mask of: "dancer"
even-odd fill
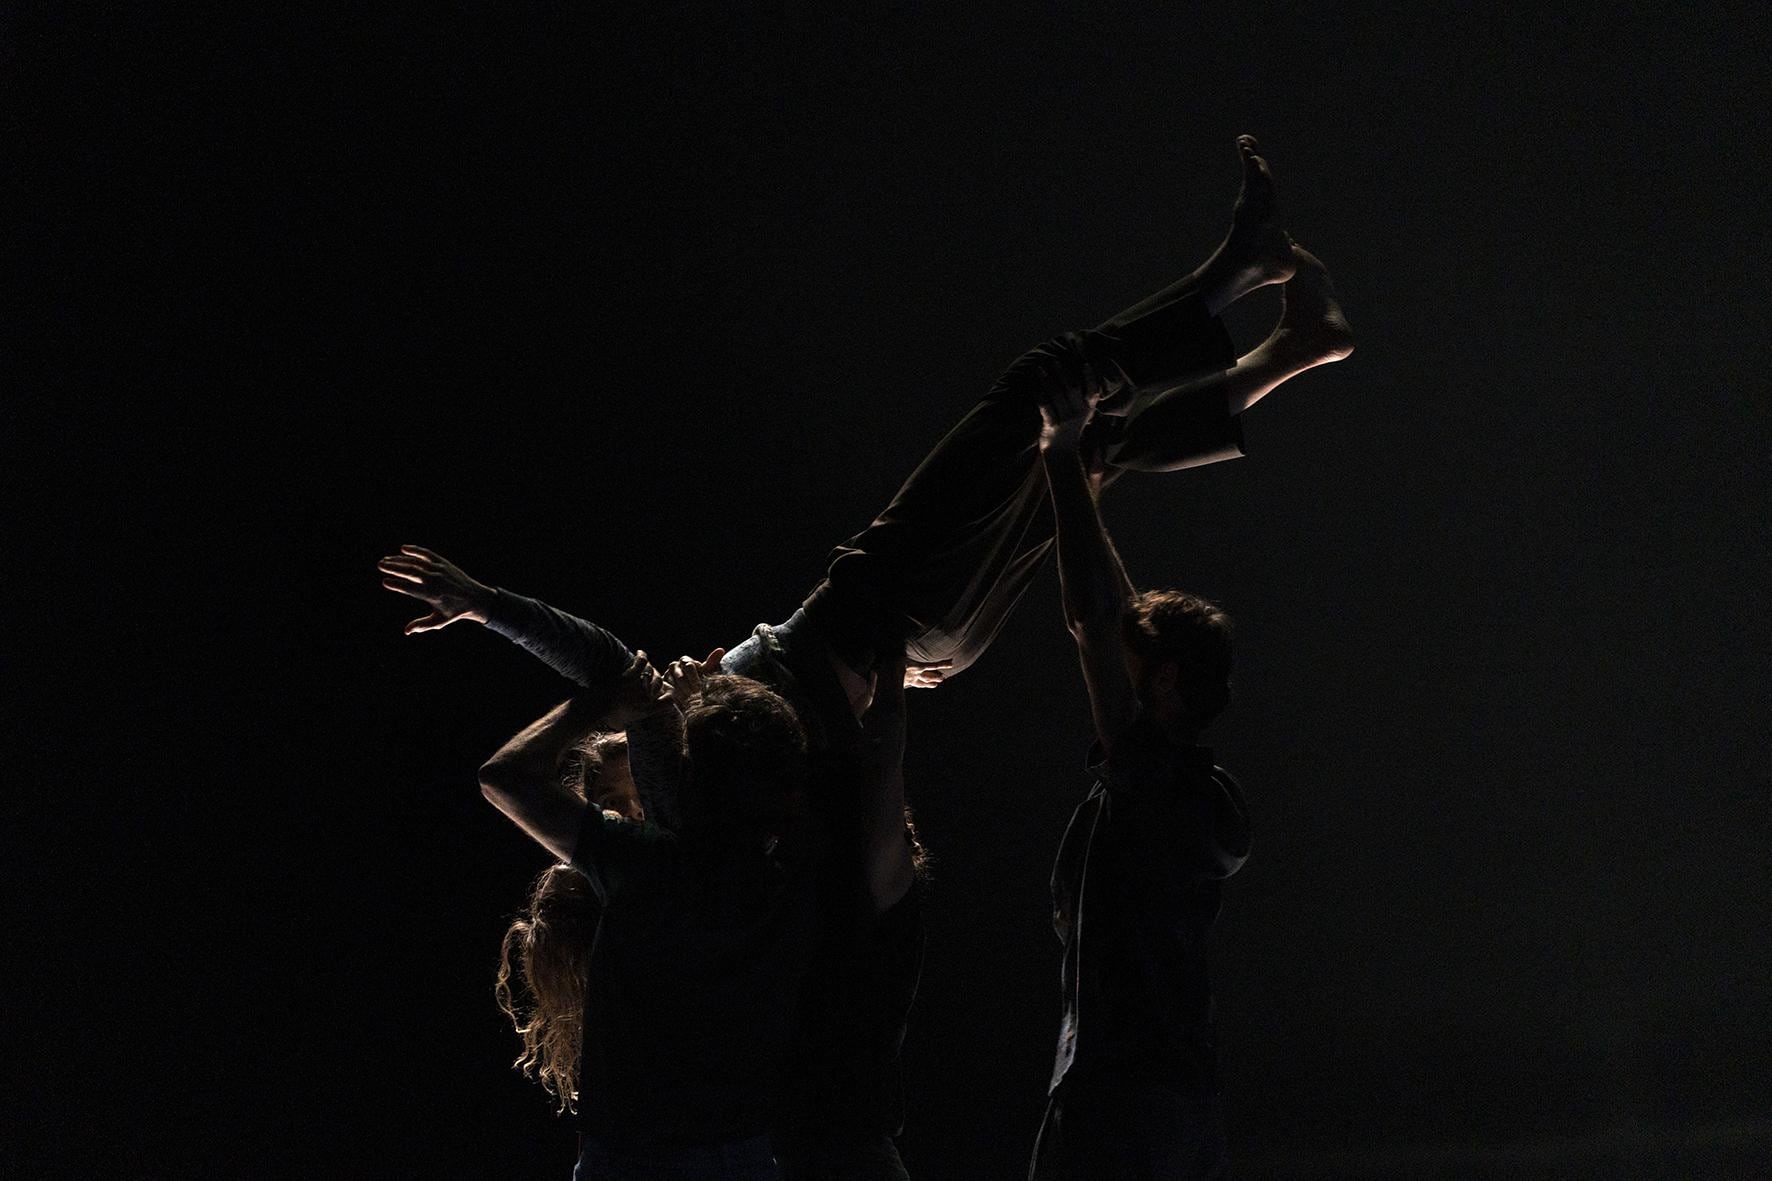
[[[484,795],[531,837],[584,876],[603,911],[586,969],[579,1093],[583,1132],[577,1178],[671,1177],[773,1181],[778,1178],[769,1137],[775,1077],[816,926],[814,850],[797,820],[805,767],[805,734],[787,703],[764,687],[739,676],[708,677],[682,713],[651,666],[603,632],[602,661],[584,668],[588,688],[512,738],[480,770]],[[681,724],[684,755],[673,830],[595,808],[557,782],[560,759],[593,732],[661,716]]]
[[[922,947],[920,900],[900,862],[888,876],[868,871],[893,861],[864,853],[897,846],[910,859],[902,825],[873,829],[844,768],[860,748],[860,729],[887,654],[905,651],[911,686],[929,686],[968,667],[990,643],[1052,546],[1052,514],[1038,457],[1039,406],[1048,373],[1074,370],[1085,359],[1112,381],[1112,396],[1081,433],[1080,449],[1103,485],[1125,470],[1167,471],[1240,455],[1239,414],[1292,375],[1347,354],[1352,345],[1320,264],[1294,247],[1278,222],[1271,172],[1250,136],[1237,141],[1245,178],[1228,234],[1212,257],[1182,280],[1090,331],[1049,341],[1020,358],[919,466],[879,518],[835,551],[826,577],[785,624],[764,626],[721,658],[721,667],[771,685],[795,706],[829,772],[815,776],[812,800],[839,841],[830,865],[858,880],[829,883],[826,931],[848,930],[848,938],[827,940],[812,971],[779,1144],[788,1177],[903,1178],[892,1141],[904,1118],[898,1056]],[[410,549],[384,560],[385,587],[430,602],[433,612],[407,626],[415,634],[468,618],[487,623],[559,668],[570,663],[575,621],[549,607],[476,583]],[[1239,361],[1217,316],[1226,306],[1265,285],[1288,282],[1287,312],[1272,337]]]
[[[1180,1181],[1229,1175],[1218,1100],[1206,944],[1220,907],[1220,882],[1240,868],[1250,849],[1248,816],[1239,788],[1195,740],[1227,702],[1232,653],[1230,622],[1214,604],[1180,591],[1135,592],[1099,516],[1080,444],[1101,386],[1087,365],[1075,384],[1054,382],[1042,411],[1041,453],[1055,513],[1063,608],[1078,649],[1097,740],[1088,760],[1095,786],[1068,823],[1052,878],[1055,929],[1062,943],[1063,1018],[1047,1108],[1031,1167],[1031,1181]]]

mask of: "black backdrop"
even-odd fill
[[[517,1076],[489,982],[499,932],[541,859],[476,794],[477,761],[561,693],[549,675],[477,628],[402,640],[408,606],[377,590],[374,559],[407,540],[610,624],[658,654],[704,649],[790,611],[832,542],[862,525],[950,420],[1029,342],[1113,311],[1193,263],[1218,238],[1236,182],[1234,134],[1262,136],[1295,234],[1331,264],[1362,342],[1353,361],[1300,379],[1248,415],[1249,458],[1196,473],[1122,482],[1109,514],[1135,576],[1220,597],[1243,627],[1236,704],[1211,737],[1251,794],[1257,853],[1229,888],[1218,983],[1231,1128],[1244,1176],[1764,1176],[1772,1154],[1772,985],[1763,685],[1767,543],[1765,24],[1754,9],[1600,15],[1382,6],[916,6],[708,15],[652,4],[570,9],[400,5],[6,13],[7,201],[6,569],[6,1157],[15,1176],[566,1176],[572,1136]],[[979,668],[914,702],[911,789],[939,867],[930,956],[908,1054],[914,1098],[905,1152],[918,1178],[1017,1176],[1036,1128],[1057,1007],[1046,863],[1076,793],[1087,719],[1048,574]],[[1233,326],[1253,344],[1277,307],[1256,299]]]

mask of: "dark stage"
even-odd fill
[[[1233,1161],[1240,1178],[1755,1178],[1772,1174],[1772,822],[1765,741],[1768,572],[1767,23],[1758,8],[1237,5],[815,7],[713,16],[651,4],[576,10],[490,5],[71,9],[38,3],[0,15],[8,133],[4,446],[6,824],[3,1173],[10,1177],[568,1177],[573,1131],[509,1064],[518,1047],[491,996],[499,935],[545,858],[479,797],[478,763],[565,692],[549,672],[475,627],[403,639],[410,605],[379,590],[375,559],[406,541],[436,548],[479,576],[606,622],[657,656],[706,652],[794,609],[835,542],[865,525],[927,448],[1024,347],[1098,320],[1192,266],[1222,235],[1238,180],[1234,135],[1260,135],[1292,233],[1331,267],[1361,343],[1351,360],[1303,375],[1246,414],[1246,459],[1118,484],[1105,510],[1135,578],[1211,595],[1240,623],[1234,703],[1207,738],[1250,797],[1255,852],[1226,888],[1215,981]],[[1087,710],[1049,569],[980,664],[911,704],[908,788],[936,862],[929,955],[906,1051],[912,1098],[902,1150],[918,1181],[1023,1176],[1043,1103],[1060,1000],[1046,879],[1063,824],[1084,787]],[[1235,309],[1240,347],[1266,333],[1278,296]]]

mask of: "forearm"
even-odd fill
[[[555,707],[509,740],[484,763],[479,776],[487,789],[511,794],[532,789],[540,783],[553,783],[560,758],[575,743],[596,729],[602,715],[588,706],[582,698],[575,697]]]
[[[1081,628],[1117,627],[1132,596],[1131,585],[1119,557],[1107,535],[1077,448],[1055,444],[1042,452],[1054,512],[1062,599],[1066,620],[1074,631]]]
[[[633,652],[610,631],[537,600],[495,588],[486,606],[486,626],[509,639],[579,686],[601,691],[612,687],[633,659]]]
[[[906,799],[902,764],[873,768],[866,778],[865,789],[868,795],[864,805],[867,876],[869,894],[876,914],[883,913],[901,900],[914,884],[915,870],[911,847],[907,839],[905,817]]]
[[[603,714],[577,697],[558,706],[505,743],[480,769],[479,778],[484,797],[545,848],[561,859],[570,859],[587,804],[559,785],[556,771],[561,755],[573,744],[597,727]]]
[[[1139,707],[1136,692],[1124,662],[1121,626],[1132,593],[1130,583],[1102,522],[1076,449],[1056,444],[1042,449],[1055,516],[1060,582],[1066,619],[1076,643],[1097,736],[1109,750],[1136,718]]]

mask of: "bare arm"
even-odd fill
[[[906,734],[905,703],[906,680],[903,651],[881,665],[874,700],[861,722],[865,742],[862,773],[865,863],[868,887],[875,914],[882,914],[905,897],[914,884],[915,868],[905,824],[906,797],[903,764]]]
[[[557,858],[569,861],[583,825],[587,803],[559,784],[555,771],[559,757],[576,741],[595,729],[596,713],[578,697],[558,705],[514,736],[481,767],[479,777],[484,797]]]
[[[595,691],[572,698],[519,732],[481,767],[479,775],[483,796],[531,837],[561,860],[570,860],[584,823],[587,804],[559,783],[556,771],[561,755],[575,743],[596,730],[634,726],[655,711],[675,708],[656,673],[642,654],[637,655],[614,692]]]
[[[1080,438],[1100,383],[1086,366],[1084,375],[1087,391],[1077,389],[1052,375],[1042,409],[1041,452],[1055,515],[1059,570],[1065,618],[1077,645],[1097,735],[1108,752],[1137,717],[1140,705],[1124,657],[1123,619],[1134,591],[1104,525],[1080,454]]]

